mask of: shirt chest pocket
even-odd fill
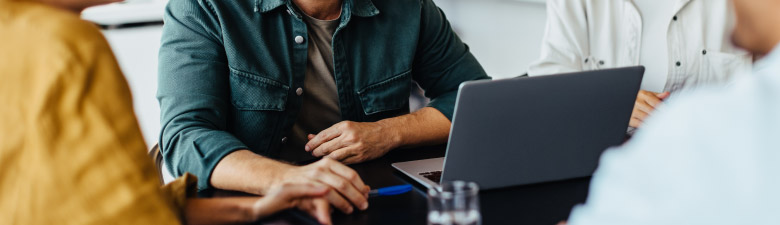
[[[252,74],[245,72],[231,69],[230,81],[231,93],[231,102],[238,110],[261,111],[284,111],[286,103],[289,87],[281,83],[264,77],[259,75]]]
[[[272,141],[279,140],[286,113],[286,108],[289,86],[259,75],[231,69],[230,78],[230,86],[231,102],[235,110],[232,111],[229,121],[229,130],[252,150],[261,155],[273,155],[272,149],[280,143]]]
[[[357,92],[365,115],[375,120],[404,114],[409,112],[409,98],[411,91],[411,71],[407,71],[376,83],[367,86],[361,89]]]

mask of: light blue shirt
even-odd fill
[[[757,64],[752,76],[744,76],[732,86],[698,90],[673,99],[648,121],[630,142],[622,147],[609,150],[603,154],[599,168],[593,177],[587,203],[574,208],[569,221],[569,225],[684,224],[780,224],[780,44],[771,54]]]

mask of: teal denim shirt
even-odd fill
[[[303,84],[307,60],[308,28],[290,0],[171,0],[165,13],[162,43],[159,58],[159,76],[158,99],[160,103],[162,128],[160,140],[161,149],[169,170],[177,177],[187,171],[199,177],[199,190],[208,189],[211,172],[218,162],[226,155],[236,150],[248,149],[258,154],[273,158],[277,156],[299,113],[302,98],[296,92]],[[409,114],[409,96],[413,81],[417,82],[431,100],[429,106],[437,109],[451,119],[458,87],[465,80],[490,79],[466,46],[452,30],[444,15],[431,0],[343,0],[343,9],[339,25],[333,37],[334,73],[343,120],[365,122]]]

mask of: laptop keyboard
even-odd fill
[[[442,171],[434,171],[430,172],[426,172],[420,173],[418,174],[436,183],[437,184],[439,184],[441,179]]]

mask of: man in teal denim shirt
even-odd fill
[[[168,169],[176,175],[189,172],[199,176],[199,189],[216,188],[262,194],[271,186],[287,182],[319,184],[333,188],[327,200],[345,213],[351,213],[354,206],[364,210],[367,206],[366,195],[368,189],[352,170],[338,162],[355,163],[382,156],[390,149],[446,143],[458,87],[464,81],[489,78],[466,46],[452,30],[444,15],[432,0],[171,0],[167,9],[159,61],[159,85],[158,96],[162,112],[162,132],[160,144]],[[338,25],[332,38],[333,77],[337,87],[342,122],[313,135],[303,150],[324,159],[306,166],[294,166],[275,160],[300,112],[302,90],[307,63],[308,28],[302,17],[307,16],[324,19],[339,19]],[[427,107],[410,114],[408,101],[413,81],[417,81],[431,100]]]

